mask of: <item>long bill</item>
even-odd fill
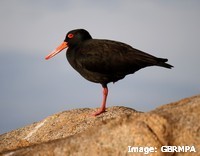
[[[64,49],[68,47],[67,42],[64,42],[61,44],[53,51],[51,53],[44,58],[47,60],[53,57],[63,50]]]

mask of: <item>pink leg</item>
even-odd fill
[[[99,115],[104,112],[105,112],[106,108],[106,102],[108,93],[108,89],[106,85],[104,88],[103,86],[103,99],[102,104],[100,110],[99,110],[91,115],[95,116]]]

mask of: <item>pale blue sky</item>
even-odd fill
[[[65,57],[65,51],[48,61],[43,58],[48,54],[63,41],[67,32],[73,29],[80,28],[88,29],[93,38],[103,38],[115,40],[127,43],[136,48],[159,57],[168,58],[170,63],[176,67],[171,70],[157,67],[147,68],[139,71],[114,84],[109,84],[109,93],[107,107],[120,105],[133,108],[140,111],[149,111],[161,105],[200,93],[200,83],[199,85],[200,73],[199,67],[200,49],[200,1],[194,0],[189,1],[183,0],[170,1],[160,0],[156,0],[99,1],[86,0],[82,1],[65,0],[59,1],[40,0],[29,1],[21,0],[17,1],[5,0],[0,0],[0,17],[1,21],[0,28],[0,71],[1,75],[0,80],[0,134],[40,120],[54,113],[71,109],[88,107],[93,108],[100,107],[102,92],[101,86],[85,80],[69,65]]]

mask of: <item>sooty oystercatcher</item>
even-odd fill
[[[95,116],[105,112],[106,106],[106,102],[108,91],[107,84],[110,82],[115,82],[119,80],[124,78],[127,74],[132,74],[141,69],[150,66],[159,66],[167,68],[172,68],[173,66],[166,63],[169,59],[161,58],[156,57],[136,49],[124,43],[119,42],[110,40],[100,39],[93,39],[89,33],[89,32],[83,29],[77,29],[71,31],[67,33],[66,37],[63,43],[59,46],[51,53],[47,57],[46,55],[46,60],[50,59],[64,49],[68,47],[66,54],[68,60],[72,67],[78,72],[86,79],[93,82],[102,84],[103,90],[103,99],[101,107],[98,111],[93,114]]]

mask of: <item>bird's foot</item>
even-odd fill
[[[105,112],[105,109],[102,109],[98,110],[98,111],[91,114],[92,116],[96,116],[101,114]]]

